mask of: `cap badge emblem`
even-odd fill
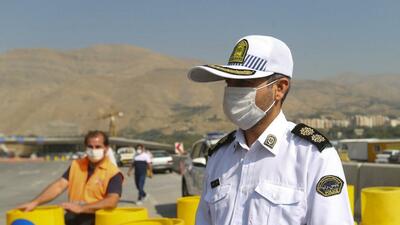
[[[239,42],[238,42],[234,48],[229,60],[228,64],[235,63],[244,63],[245,57],[247,53],[249,47],[248,42],[246,39],[244,39]]]

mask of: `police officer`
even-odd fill
[[[188,74],[189,79],[198,82],[206,82],[224,80],[226,84],[223,101],[224,114],[239,128],[220,140],[216,146],[210,150],[208,162],[205,174],[203,191],[196,218],[196,225],[237,225],[246,224],[261,225],[349,225],[353,223],[343,169],[336,151],[325,136],[307,125],[288,122],[282,110],[282,105],[290,88],[293,66],[292,56],[287,44],[273,37],[252,35],[241,38],[234,48],[227,65],[208,65],[193,67]]]

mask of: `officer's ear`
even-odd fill
[[[276,87],[275,92],[275,99],[276,101],[281,103],[282,104],[285,99],[287,94],[289,90],[290,85],[290,81],[288,78],[284,77],[282,77],[277,80],[275,84]]]

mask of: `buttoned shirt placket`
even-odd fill
[[[240,151],[241,155],[240,163],[237,165],[241,168],[238,172],[239,176],[238,180],[240,184],[237,186],[235,198],[235,207],[232,213],[232,219],[230,224],[236,225],[241,225],[243,220],[243,212],[245,212],[246,202],[248,198],[249,193],[247,184],[251,181],[252,177],[251,168],[251,160],[249,160],[252,153],[257,149],[251,149],[244,143],[244,139],[242,136],[241,140],[236,140],[234,146],[234,151]]]
[[[237,135],[234,146],[234,151],[239,151],[242,153],[239,165],[240,169],[239,173],[240,177],[238,178],[239,184],[236,190],[235,200],[233,213],[230,225],[241,225],[243,222],[243,212],[246,212],[245,208],[248,200],[251,193],[250,189],[251,189],[254,182],[253,178],[258,175],[252,169],[254,159],[259,152],[265,150],[270,152],[275,155],[276,153],[272,151],[272,149],[262,144],[270,132],[274,131],[273,133],[278,135],[280,138],[283,133],[284,126],[276,126],[276,124],[280,124],[282,122],[286,123],[286,120],[282,112],[274,122],[270,128],[263,132],[263,134],[254,142],[250,148],[246,144],[242,131],[238,130],[236,133]],[[278,143],[275,147],[279,147]]]

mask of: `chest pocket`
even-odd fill
[[[224,218],[227,217],[227,208],[229,200],[228,195],[230,191],[231,185],[229,184],[223,184],[217,187],[208,189],[206,195],[205,193],[204,199],[207,203],[209,207],[212,221],[223,221]]]
[[[262,181],[255,189],[250,203],[249,222],[251,221],[255,224],[259,224],[255,221],[268,221],[268,224],[276,225],[277,224],[283,225],[290,224],[302,224],[305,217],[305,196],[304,191],[288,187],[272,184],[267,181]]]

